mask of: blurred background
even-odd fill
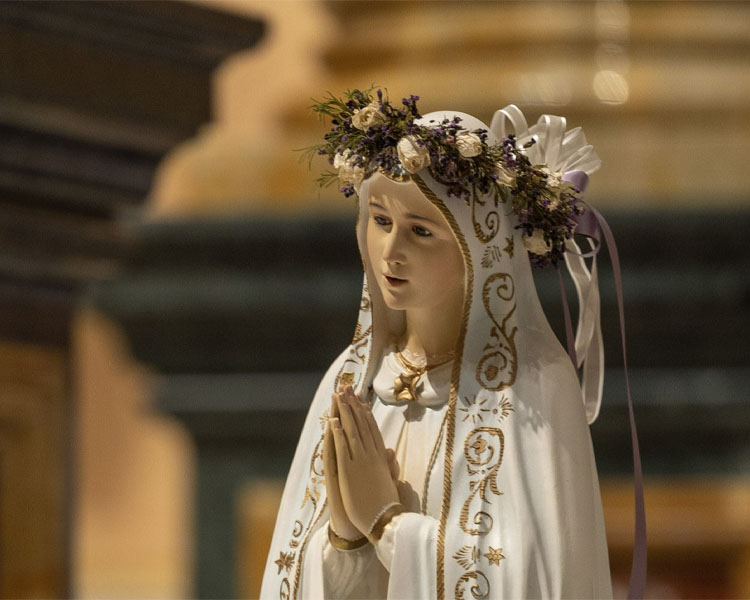
[[[307,406],[323,371],[352,337],[362,280],[353,229],[355,206],[333,190],[317,191],[312,183],[323,163],[309,169],[294,150],[318,143],[326,127],[310,114],[311,98],[373,84],[387,88],[392,100],[418,93],[422,112],[455,108],[489,122],[495,110],[515,102],[533,123],[542,112],[566,115],[570,128],[581,124],[603,161],[586,197],[609,218],[622,255],[631,375],[646,483],[650,598],[750,598],[750,262],[750,4],[738,2],[274,2],[198,0],[163,2],[1,2],[0,17],[0,597],[181,598],[257,597],[281,491]],[[603,252],[600,261],[608,371],[603,409],[592,431],[600,474],[616,596],[625,598],[633,531],[632,465],[613,280]],[[537,285],[553,326],[560,331],[561,316],[554,275],[541,273]]]

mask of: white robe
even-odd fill
[[[419,404],[396,403],[393,397],[393,382],[401,371],[394,353],[390,352],[385,357],[373,381],[374,393],[373,412],[383,435],[386,447],[394,448],[401,470],[399,479],[410,484],[419,497],[418,505],[406,507],[413,512],[397,515],[388,526],[376,547],[369,544],[351,551],[337,550],[328,542],[327,522],[314,533],[307,550],[300,585],[300,598],[407,599],[436,597],[435,580],[437,534],[440,512],[442,475],[441,466],[444,462],[443,423],[446,414],[450,375],[450,364],[436,368],[419,380]],[[523,540],[524,553],[517,557],[501,549],[495,567],[521,568],[527,571],[523,586],[512,591],[520,598],[574,597],[608,598],[612,596],[606,545],[602,544],[604,537],[597,486],[590,491],[595,514],[584,531],[578,523],[575,531],[547,531],[542,537],[521,530],[536,529],[549,520],[544,514],[530,515],[520,507],[515,508],[518,538]],[[552,539],[559,543],[558,553],[565,553],[567,536],[579,538],[570,548],[590,545],[587,540],[596,539],[599,543],[570,572],[561,572],[558,565],[546,565],[549,550],[536,547],[538,541]],[[517,487],[522,490],[532,489],[522,480],[534,476],[534,471],[554,468],[554,464],[545,466],[529,457],[525,462],[532,470],[528,473],[518,472]],[[589,485],[591,473],[597,478],[592,453],[589,461],[581,465],[581,482],[567,481],[574,486]],[[425,513],[421,509],[426,474],[429,478]],[[427,472],[436,443],[437,455],[431,471]],[[525,559],[525,564],[519,564],[516,558]],[[524,506],[533,506],[534,502],[524,502]],[[561,555],[560,564],[568,563]],[[503,564],[510,557],[511,564]]]

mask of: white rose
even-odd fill
[[[562,180],[563,173],[558,171],[551,171],[548,167],[544,166],[540,170],[547,175],[547,183],[548,187],[559,187]]]
[[[346,149],[343,153],[336,153],[334,157],[333,166],[339,170],[338,175],[340,180],[344,183],[350,183],[357,185],[361,182],[364,176],[364,168],[355,165],[352,158],[352,154],[350,149]]]
[[[363,109],[356,109],[353,114],[352,119],[352,125],[356,128],[366,132],[369,128],[386,122],[386,116],[380,111],[380,107],[377,102],[373,102]]]
[[[544,240],[544,231],[540,229],[534,229],[532,235],[530,236],[524,234],[522,238],[524,244],[527,250],[538,255],[545,255],[552,249],[549,243]]]
[[[560,202],[560,185],[561,187],[563,173],[559,171],[552,171],[546,166],[539,169],[547,175],[547,187],[548,187],[552,197],[548,209],[551,211],[556,209]]]
[[[548,211],[554,211],[558,206],[560,202],[560,191],[555,189],[552,193],[552,197],[548,206]]]
[[[344,165],[351,155],[351,149],[347,149],[342,153],[338,153],[338,152],[334,155],[333,166],[338,169]]]
[[[364,178],[364,169],[361,167],[355,166],[350,163],[348,163],[339,169],[339,179],[345,183],[351,183],[358,186]]]
[[[513,187],[515,185],[516,177],[514,173],[506,168],[502,162],[496,162],[496,172],[498,176],[497,182],[501,184],[509,187]]]
[[[456,135],[456,145],[461,155],[462,156],[467,158],[476,156],[482,153],[482,142],[478,135],[474,133],[466,131],[462,131]]]
[[[415,173],[430,164],[430,158],[429,153],[426,147],[418,145],[415,136],[406,136],[399,141],[397,147],[397,151],[399,159],[404,169],[411,173]]]

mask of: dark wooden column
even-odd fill
[[[160,159],[177,143],[194,135],[199,125],[211,119],[211,77],[216,66],[228,55],[254,45],[263,33],[263,23],[180,2],[0,2],[0,376],[0,597],[62,597],[70,594],[69,575],[71,500],[75,487],[72,387],[69,375],[69,336],[72,313],[87,282],[115,274],[128,246],[129,234],[122,224],[137,217]]]

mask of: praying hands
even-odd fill
[[[368,405],[356,396],[350,386],[343,392],[333,394],[329,424],[325,434],[323,456],[331,525],[336,534],[347,539],[354,540],[368,534],[376,518],[385,505],[400,501],[398,481],[399,469],[393,450],[385,448],[380,430]]]

